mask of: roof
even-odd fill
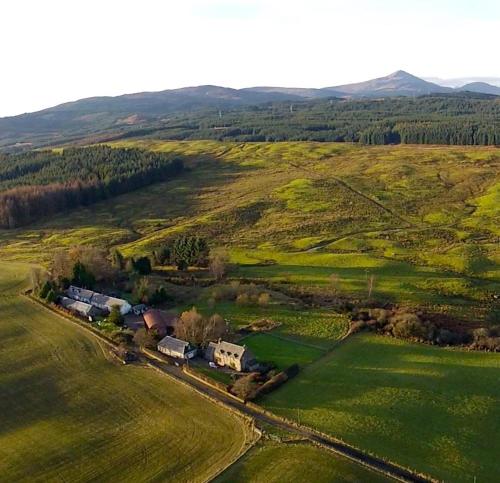
[[[179,318],[176,315],[163,311],[155,309],[148,309],[143,315],[145,323],[149,329],[165,329],[168,327],[175,327]]]
[[[111,308],[116,305],[120,307],[130,304],[126,300],[117,298],[94,292],[91,301],[92,304],[103,305]]]
[[[241,358],[245,352],[249,352],[247,348],[243,346],[224,341],[217,342],[211,342],[208,346],[216,352],[220,352],[228,355],[229,356],[236,356],[237,358]]]
[[[116,305],[120,307],[130,304],[126,300],[113,297],[98,293],[91,290],[86,289],[74,286],[71,285],[66,292],[67,292],[68,296],[73,298],[77,296],[83,298],[87,299],[93,305],[99,305],[108,307],[110,309]]]
[[[88,299],[90,300],[94,294],[94,292],[90,290],[87,289],[74,286],[71,285],[68,289],[67,291],[68,295],[72,296],[77,296]]]
[[[158,342],[158,348],[163,348],[180,353],[184,353],[189,347],[189,342],[184,341],[170,336],[167,336]]]
[[[95,309],[93,306],[84,302],[74,300],[70,298],[66,297],[62,297],[60,302],[63,307],[70,310],[73,310],[86,315],[91,314]]]

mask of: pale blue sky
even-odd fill
[[[449,78],[478,76],[500,77],[500,0],[218,0],[0,0],[0,60],[2,67],[0,90],[0,116],[36,110],[69,100],[96,95],[111,95],[148,90],[159,90],[191,85],[214,84],[238,88],[257,85],[324,87],[381,76],[401,68],[421,77]]]

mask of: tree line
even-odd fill
[[[87,206],[99,201],[143,187],[153,183],[170,179],[180,173],[184,169],[183,160],[160,153],[154,153],[137,149],[115,149],[105,146],[66,149],[60,152],[47,151],[10,155],[6,154],[0,155],[0,190],[5,189],[0,194],[0,228],[12,228],[24,225],[46,216],[82,206]]]
[[[208,109],[174,115],[155,130],[128,132],[122,137],[141,136],[152,136],[156,138],[181,140],[198,139],[212,139],[224,141],[253,142],[300,141],[355,142],[370,144],[396,144],[400,143],[466,145],[500,145],[500,97],[469,93],[452,94],[436,94],[415,98],[403,97],[397,98],[352,100],[328,99],[294,102],[292,110],[289,102],[277,102],[248,106],[234,107],[226,110]]]

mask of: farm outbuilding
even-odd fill
[[[197,349],[191,346],[188,342],[180,340],[170,336],[166,336],[157,344],[158,351],[162,353],[171,357],[182,359],[190,359],[194,357],[197,353]]]
[[[145,327],[148,331],[155,330],[160,336],[171,335],[175,333],[175,329],[178,322],[178,316],[161,310],[154,309],[150,309],[143,314]]]
[[[125,315],[130,312],[132,307],[126,300],[109,296],[86,289],[74,286],[70,286],[66,292],[66,294],[69,298],[89,304],[106,312],[110,313],[113,307],[114,306],[118,306],[122,315]]]
[[[90,319],[91,320],[96,316],[101,315],[102,311],[96,307],[84,302],[76,300],[66,297],[62,297],[59,302],[62,307],[76,314]]]
[[[215,363],[220,366],[224,366],[229,367],[239,372],[251,371],[258,365],[252,352],[247,347],[220,340],[217,342],[210,342],[205,352],[205,358],[210,361]]]

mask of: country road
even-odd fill
[[[219,402],[241,414],[251,418],[255,421],[267,424],[300,436],[368,468],[402,482],[421,483],[430,483],[436,480],[417,475],[408,470],[354,448],[343,442],[319,433],[310,428],[293,424],[270,413],[257,410],[235,399],[229,395],[185,373],[181,367],[152,357],[141,351],[140,361],[147,364],[158,371],[190,387],[199,393]],[[82,323],[78,323],[74,320],[31,298],[27,297],[32,303],[36,303],[59,317],[83,328],[95,337],[108,348],[113,348],[114,344]]]
[[[257,422],[265,423],[305,438],[357,463],[376,471],[392,477],[397,481],[417,483],[428,483],[434,481],[415,474],[403,468],[363,452],[335,439],[317,433],[313,430],[302,426],[297,426],[271,414],[258,411],[238,401],[216,389],[186,374],[181,367],[160,362],[144,354],[143,356],[147,363],[167,375],[181,381],[196,390],[222,403],[243,414],[252,418]]]

